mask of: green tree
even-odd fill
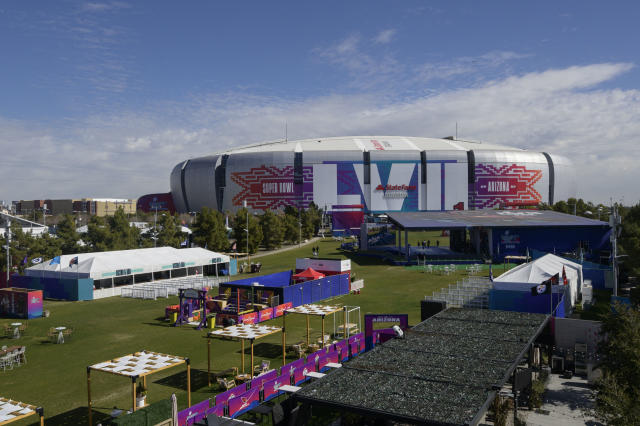
[[[282,222],[284,230],[284,240],[292,244],[298,243],[300,239],[300,235],[299,220],[297,215],[288,214],[284,213],[286,214],[282,217]]]
[[[91,216],[88,223],[88,229],[85,242],[89,247],[90,251],[106,251],[110,249],[111,231],[104,218],[96,216]]]
[[[201,247],[206,247],[210,250],[217,251],[227,251],[229,244],[226,228],[223,215],[216,210],[211,209],[207,207],[203,207],[200,213],[197,214],[195,222],[193,224],[192,235],[194,243]]]
[[[640,360],[640,312],[637,308],[616,304],[608,314],[603,323],[601,333],[604,338],[599,344],[598,349],[601,359],[601,366],[604,375],[597,385],[596,402],[595,412],[598,419],[609,425],[640,425]]]
[[[172,215],[168,212],[161,215],[157,223],[158,228],[157,233],[157,246],[168,246],[178,248],[185,238],[183,233],[181,232],[181,228],[176,215]]]
[[[233,236],[236,240],[237,248],[239,252],[246,250],[247,244],[247,222],[248,220],[249,238],[248,247],[250,253],[256,253],[263,238],[262,231],[258,221],[252,213],[251,215],[245,207],[237,211],[234,217],[232,230]]]
[[[140,234],[139,230],[135,226],[131,226],[122,208],[118,208],[114,214],[114,215],[107,218],[107,222],[110,231],[108,244],[109,250],[125,250],[138,248],[139,234]]]
[[[66,213],[58,223],[56,230],[56,234],[60,241],[60,246],[63,254],[72,254],[78,252],[78,244],[79,236],[76,230],[76,224],[73,216]]]
[[[281,216],[276,214],[270,210],[266,210],[260,218],[260,225],[263,235],[263,245],[267,250],[271,250],[280,247],[284,236],[284,228],[283,228]]]
[[[636,276],[640,273],[640,203],[627,209],[624,209],[622,217],[622,228],[619,240],[619,245],[621,249],[621,253],[628,256],[623,258],[622,268],[626,274]]]

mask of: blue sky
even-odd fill
[[[623,198],[628,203],[637,203],[640,175],[633,160],[640,154],[638,44],[638,2],[369,2],[150,2],[5,1],[0,4],[0,147],[0,199],[103,196],[134,197],[150,192],[168,190],[169,170],[180,160],[236,146],[281,138],[287,121],[290,138],[361,134],[425,136],[439,137],[452,134],[458,121],[460,137],[567,155],[573,159],[581,179],[580,196],[597,201]]]

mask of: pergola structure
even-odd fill
[[[32,415],[38,414],[40,418],[40,426],[44,425],[44,419],[43,408],[20,402],[11,400],[6,398],[0,397],[0,425],[4,425],[23,419]]]
[[[285,363],[285,329],[280,327],[256,324],[237,324],[226,328],[209,332],[207,336],[208,350],[208,383],[211,387],[211,381],[210,377],[211,369],[211,338],[232,339],[236,339],[240,340],[241,346],[241,371],[244,375],[245,368],[244,353],[244,344],[247,339],[250,343],[251,351],[251,369],[253,369],[254,357],[254,341],[261,338],[271,335],[278,332],[282,332],[282,350],[283,366]]]
[[[177,356],[148,351],[141,351],[89,366],[87,368],[88,411],[89,415],[89,424],[92,425],[91,376],[91,370],[100,371],[116,375],[127,377],[131,378],[132,400],[132,411],[136,411],[136,386],[138,378],[142,378],[144,389],[147,386],[146,377],[150,375],[169,368],[184,364],[187,366],[187,390],[188,406],[191,406],[191,398],[190,359]]]
[[[333,314],[340,311],[343,311],[344,317],[344,323],[346,328],[346,322],[347,308],[345,307],[334,305],[333,306],[327,305],[306,304],[285,310],[285,314],[302,314],[306,316],[307,346],[309,345],[310,316],[320,316],[322,323],[321,328],[322,338],[321,336],[322,347],[324,347],[325,339],[324,340],[325,334],[324,319],[326,315]],[[283,315],[283,328],[284,330],[285,315]]]

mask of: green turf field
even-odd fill
[[[206,378],[206,342],[204,330],[198,331],[189,326],[174,328],[163,320],[165,305],[177,304],[177,297],[153,301],[114,297],[88,302],[57,302],[45,300],[44,309],[51,311],[50,318],[29,320],[27,332],[18,340],[0,338],[1,345],[26,345],[27,364],[4,372],[0,371],[0,396],[6,397],[44,407],[46,425],[86,424],[87,404],[86,366],[141,350],[149,350],[187,357],[192,360],[192,404],[221,392],[216,385],[208,389]],[[407,268],[382,264],[377,259],[349,254],[356,277],[365,279],[365,287],[361,294],[342,296],[326,302],[360,306],[362,313],[409,313],[410,325],[420,321],[420,299],[466,275],[463,269],[450,276],[424,273],[418,268]],[[130,407],[130,382],[127,378],[92,372],[92,399],[95,410],[94,421],[117,406],[126,409]],[[151,403],[177,393],[180,409],[186,408],[186,375],[184,367],[176,367],[148,377],[148,398]],[[240,343],[215,339],[212,343],[212,364],[214,371],[240,365]],[[294,268],[296,257],[310,256],[310,245],[297,249],[258,258],[263,265],[261,275]],[[281,366],[281,334],[275,334],[255,342],[255,362],[270,358],[272,368]],[[289,344],[303,340],[305,335],[304,316],[291,314],[287,319],[287,340]],[[49,327],[68,326],[74,330],[71,338],[61,345],[50,343],[46,336]],[[321,257],[344,257],[338,250],[340,242],[327,239],[318,243]],[[320,336],[320,321],[311,319],[312,337]],[[325,324],[328,330],[332,330],[334,320],[328,315]],[[0,318],[0,326],[14,321]],[[35,416],[31,420],[16,424],[33,424]],[[281,325],[281,318],[268,322]],[[501,266],[493,270],[497,276],[502,270]],[[246,364],[249,369],[248,346]]]

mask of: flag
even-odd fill
[[[490,264],[489,278],[492,283],[494,280],[493,274],[492,271],[492,264]]]
[[[31,260],[32,265],[33,264],[38,264],[42,262],[43,260],[43,258],[42,257],[38,257]]]
[[[549,281],[550,280],[548,280],[544,281],[539,285],[532,287],[531,290],[532,295],[535,296],[545,294],[550,294],[551,292],[551,285]]]
[[[568,280],[566,274],[565,267],[563,264],[562,275],[563,285],[567,285],[568,284]]]
[[[54,257],[50,262],[49,265],[60,264],[60,256],[58,256]]]
[[[533,296],[544,294],[551,294],[552,290],[552,285],[558,284],[559,280],[559,274],[555,274],[555,275],[548,279],[544,281],[540,284],[531,288],[531,292]]]
[[[69,261],[69,267],[70,267],[75,264],[76,265],[78,265],[78,258],[77,256],[73,258]]]
[[[27,264],[28,260],[28,256],[25,255],[25,256],[22,261],[21,264],[23,265]]]

